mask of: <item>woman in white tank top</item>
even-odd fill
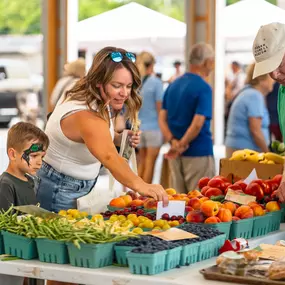
[[[161,185],[148,184],[132,172],[128,164],[117,152],[115,145],[120,146],[121,135],[114,132],[110,112],[117,113],[125,106],[132,124],[136,123],[138,112],[141,106],[141,99],[138,94],[138,89],[141,83],[138,70],[134,62],[136,56],[122,49],[111,47],[106,47],[97,53],[90,69],[86,76],[79,80],[75,85],[56,106],[47,123],[46,132],[50,140],[50,144],[45,158],[45,162],[39,172],[40,181],[37,195],[42,207],[55,212],[64,209],[76,208],[76,200],[89,192],[94,187],[102,163],[110,171],[114,178],[125,186],[145,196],[149,196],[167,203],[168,197]],[[132,134],[131,139],[134,147],[139,143],[138,135]]]

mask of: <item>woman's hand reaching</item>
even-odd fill
[[[158,201],[162,201],[163,202],[163,206],[167,206],[168,204],[168,196],[166,192],[162,186],[157,184],[150,184],[144,183],[142,187],[138,190],[138,193],[143,196],[151,197]]]

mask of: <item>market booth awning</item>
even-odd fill
[[[226,53],[230,56],[231,60],[237,60],[243,63],[248,63],[254,60],[251,52],[252,44],[260,26],[274,22],[285,23],[285,10],[264,0],[244,0],[228,6],[224,9],[224,23],[223,36],[225,37],[226,47]]]
[[[146,49],[153,52],[158,55],[184,54],[184,40],[186,33],[186,24],[182,22],[145,7],[139,4],[133,2],[120,7],[79,22],[77,31],[79,47],[83,49],[90,49],[96,51],[106,46],[118,46],[134,52],[139,52]]]

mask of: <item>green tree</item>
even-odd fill
[[[41,12],[41,0],[30,0],[26,1],[18,0],[0,0],[0,34],[40,34]]]
[[[114,0],[96,0],[96,5],[94,5],[94,0],[79,0],[79,20],[82,20],[91,17],[118,7],[126,4],[131,2],[135,2],[162,13],[179,20],[183,21],[184,17],[184,0],[154,0],[138,0],[134,1],[130,0],[122,0],[118,1]]]
[[[41,1],[50,1],[48,0],[0,0],[0,34],[39,34],[41,31]],[[79,0],[79,21],[99,14],[126,4],[133,1],[131,0]],[[135,2],[181,21],[184,21],[184,0],[136,0]],[[228,5],[238,2],[240,0],[226,0]],[[269,2],[276,5],[277,0],[266,0]]]
[[[240,1],[241,0],[226,0],[226,4],[229,5],[233,4]],[[272,4],[277,5],[277,0],[265,0],[268,2]]]

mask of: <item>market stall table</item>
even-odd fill
[[[209,267],[215,264],[216,258],[213,258],[208,260],[194,264],[188,267],[183,267],[165,272],[161,274],[151,276],[139,275],[135,275],[130,273],[128,268],[117,267],[113,266],[97,269],[91,269],[75,267],[68,265],[62,265],[45,263],[35,260],[25,261],[27,260],[4,261],[0,261],[0,273],[18,276],[23,276],[32,278],[45,279],[92,285],[146,285],[146,281],[148,285],[189,285],[190,283],[196,285],[202,285],[206,284],[211,285],[236,284],[238,283],[229,283],[205,280],[203,276],[199,272],[201,269]],[[262,243],[274,244],[277,240],[285,239],[285,224],[281,224],[281,231],[274,232],[262,237],[249,240],[250,247],[254,247]]]

